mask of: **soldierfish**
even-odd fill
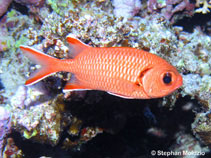
[[[163,59],[146,51],[128,47],[103,47],[95,48],[88,45],[71,35],[67,36],[67,41],[70,46],[70,52],[77,55],[72,59],[57,59],[27,46],[20,46],[20,48],[25,56],[26,56],[35,63],[41,65],[40,69],[26,81],[25,85],[32,85],[54,73],[62,71],[66,72],[70,72],[73,74],[70,81],[69,80],[63,90],[63,92],[77,90],[97,90],[106,91],[109,93],[120,97],[134,99],[146,99],[163,97],[170,94],[181,86],[183,81],[181,76],[175,68]]]

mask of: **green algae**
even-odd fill
[[[7,13],[7,16],[10,18],[14,17],[17,13],[16,10],[12,9],[11,11]]]
[[[21,44],[22,45],[26,44],[26,43],[28,40],[28,38],[23,35],[21,35],[21,36],[16,42],[14,46],[16,47],[14,48],[19,48]]]
[[[29,132],[26,130],[24,130],[23,134],[24,138],[29,139],[37,135],[38,133],[36,129],[34,129],[33,132]]]
[[[74,10],[74,6],[72,2],[73,1],[65,0],[48,0],[47,2],[56,13],[62,16],[64,16],[66,11],[70,10],[70,7],[73,11]]]

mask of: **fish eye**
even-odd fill
[[[172,75],[171,74],[167,72],[167,73],[164,74],[163,78],[163,82],[166,84],[170,84],[172,80]]]

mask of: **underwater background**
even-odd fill
[[[0,0],[0,128],[0,158],[142,158],[161,157],[194,158],[198,157],[210,158],[211,138],[211,13],[211,0],[205,0]],[[24,45],[38,49],[51,56],[61,59],[67,58],[69,49],[65,37],[70,33],[85,43],[94,47],[131,47],[148,51],[161,57],[177,68],[183,78],[183,86],[170,95],[159,99],[144,100],[119,98],[101,91],[81,91],[62,93],[65,83],[71,78],[71,73],[59,72],[32,86],[25,86],[24,84],[30,74],[39,67],[23,56],[19,46]]]

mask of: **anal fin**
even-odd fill
[[[91,90],[91,89],[85,86],[73,75],[71,78],[72,79],[68,81],[63,90],[63,92],[76,91],[78,91]]]
[[[134,97],[126,96],[119,94],[110,92],[106,92],[112,95],[116,96],[127,99],[134,99]]]

